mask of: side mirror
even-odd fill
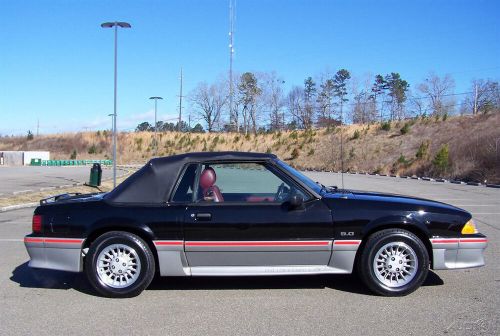
[[[302,195],[296,193],[292,195],[289,200],[290,208],[293,209],[301,208],[303,205],[304,200],[303,199]]]

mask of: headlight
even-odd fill
[[[461,231],[462,234],[474,234],[479,233],[479,232],[475,224],[471,218],[464,226]]]

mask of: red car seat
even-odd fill
[[[203,197],[208,197],[212,198],[214,202],[223,202],[224,200],[219,188],[215,185],[216,179],[216,174],[213,168],[208,167],[201,173],[200,180],[199,184],[202,190]]]

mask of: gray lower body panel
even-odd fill
[[[29,266],[35,268],[40,268],[74,272],[80,272],[83,270],[82,259],[82,247],[84,240],[80,239],[52,238],[40,238],[26,237],[24,240],[25,245],[30,258]]]
[[[263,241],[199,242],[167,241],[154,241],[158,255],[160,272],[162,276],[223,276],[276,275],[313,274],[346,274],[352,272],[354,262],[357,250],[361,242],[360,240],[343,240],[341,241]]]
[[[433,269],[437,270],[450,269],[458,269],[478,267],[485,265],[484,256],[484,251],[487,246],[487,239],[483,238],[436,238],[431,240],[433,251]]]

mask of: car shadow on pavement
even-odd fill
[[[77,273],[43,269],[34,269],[29,267],[27,261],[14,269],[10,278],[11,281],[18,283],[20,287],[31,288],[58,289],[68,290],[69,289],[74,289],[83,293],[93,295],[97,295],[91,287],[82,273]]]
[[[373,295],[356,275],[299,275],[295,276],[276,276],[268,277],[264,276],[248,277],[164,277],[156,276],[147,290],[233,290],[286,289],[331,289],[363,295]],[[83,274],[51,270],[29,268],[27,262],[16,267],[13,271],[10,280],[17,283],[22,287],[29,288],[61,289],[65,290],[72,289],[90,295],[98,295],[91,287]],[[435,272],[429,271],[428,277],[422,286],[436,286],[443,285],[443,281]]]
[[[206,277],[156,277],[147,290],[239,290],[282,289],[324,289],[328,288],[365,295],[372,295],[355,275],[291,275],[289,276],[256,276],[246,277],[242,276]]]
[[[356,275],[347,274],[345,275],[306,275],[284,276],[270,276],[242,277],[192,277],[188,278],[182,277],[156,277],[147,290],[234,290],[243,289],[248,290],[271,289],[331,289],[363,295],[368,295],[372,296],[373,294]],[[423,286],[439,286],[444,284],[443,280],[433,271],[429,271],[428,276]]]

